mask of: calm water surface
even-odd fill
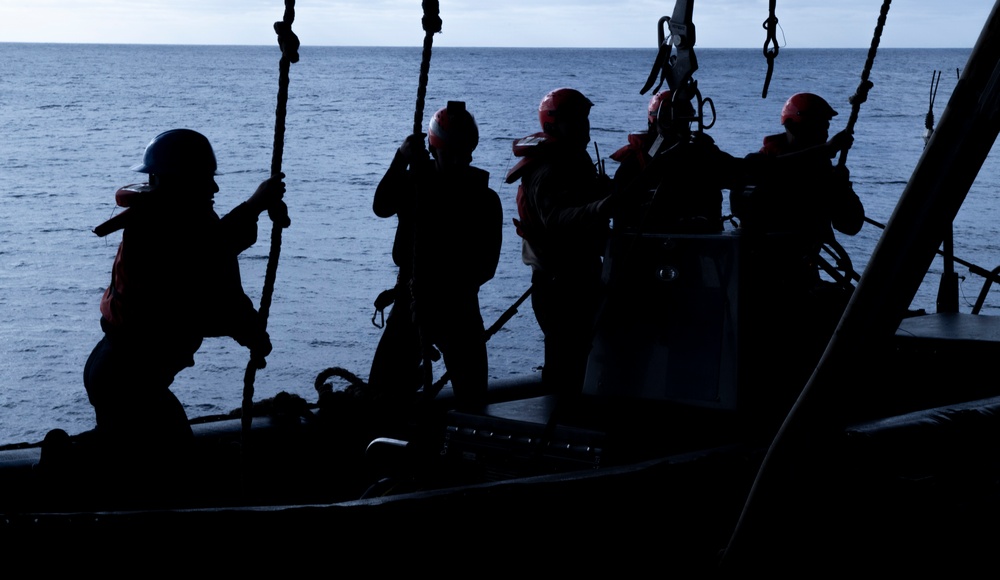
[[[279,53],[273,47],[229,47],[0,44],[0,191],[4,208],[0,215],[0,442],[36,440],[56,426],[75,433],[93,427],[93,414],[82,387],[82,368],[92,347],[100,338],[98,301],[107,283],[120,233],[100,240],[90,230],[115,213],[114,190],[144,177],[130,172],[151,137],[168,128],[189,127],[208,135],[215,147],[221,173],[216,207],[222,214],[245,198],[267,174],[270,162]],[[420,48],[304,48],[292,70],[284,162],[293,227],[285,232],[269,325],[275,349],[255,385],[258,399],[286,390],[315,401],[312,381],[323,368],[342,365],[365,378],[380,331],[370,323],[375,295],[393,284],[395,272],[389,255],[395,222],[376,218],[370,209],[373,190],[397,147],[412,126]],[[594,101],[592,138],[604,158],[624,143],[629,132],[644,127],[647,97],[638,94],[655,56],[653,50],[598,50],[441,48],[434,51],[424,119],[448,100],[465,100],[479,122],[482,139],[474,162],[492,173],[491,186],[500,192],[507,222],[502,260],[495,279],[481,290],[483,317],[489,324],[530,285],[510,219],[515,217],[514,188],[501,183],[511,162],[510,141],[537,130],[536,106],[544,92],[563,85],[579,88]],[[886,222],[920,154],[931,72],[944,69],[936,111],[939,116],[970,51],[966,50],[881,50],[871,77],[876,85],[862,110],[849,163],[856,188],[872,218]],[[765,64],[758,50],[699,50],[698,87],[715,102],[718,120],[709,132],[724,150],[741,156],[759,148],[762,136],[779,131],[778,116],[784,99],[796,91],[822,93],[840,112],[833,129],[843,128],[867,50],[782,50],[767,100],[760,99]],[[247,352],[230,339],[208,339],[196,357],[196,366],[179,374],[172,388],[193,416],[223,412],[239,407]],[[1000,262],[998,206],[991,202],[999,183],[996,160],[989,160],[956,225],[956,253],[989,269]],[[495,379],[534,371],[542,361],[541,337],[528,305],[490,343],[491,374]],[[244,288],[258,304],[267,256],[269,226],[263,221],[259,243],[241,257]],[[868,226],[860,235],[842,240],[859,268],[866,263],[880,232]],[[913,306],[933,309],[936,278],[929,278]],[[962,286],[963,297],[973,301],[981,282],[971,278]]]

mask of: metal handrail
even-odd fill
[[[983,306],[989,290],[994,283],[1000,284],[1000,266],[998,266],[991,271],[988,271],[977,265],[962,259],[953,255],[949,255],[939,249],[935,252],[942,257],[949,258],[954,262],[968,268],[971,273],[982,277],[985,279],[983,287],[972,310],[972,314],[979,314]],[[866,216],[864,219],[868,223],[884,230],[886,226]]]
[[[983,274],[976,272],[977,274],[984,275],[985,281],[972,311],[972,314],[979,314],[984,303],[989,290],[994,282],[1000,282],[1000,266],[998,266],[990,272]]]

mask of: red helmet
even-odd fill
[[[430,146],[440,151],[446,150],[467,153],[471,153],[477,148],[479,137],[478,128],[472,115],[466,110],[465,103],[461,101],[449,101],[447,107],[440,109],[434,114],[429,123],[428,138]]]
[[[555,122],[559,115],[569,112],[574,112],[587,114],[593,103],[577,90],[569,88],[558,88],[545,95],[540,103],[538,111],[540,125],[544,132],[547,124]]]
[[[798,93],[791,96],[784,105],[781,114],[781,124],[785,125],[787,121],[791,120],[797,122],[802,118],[828,121],[838,114],[823,98],[815,94],[809,93]]]
[[[650,125],[656,124],[659,109],[662,102],[666,101],[669,103],[672,94],[670,90],[664,90],[653,95],[649,101],[648,110],[648,121]]]

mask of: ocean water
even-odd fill
[[[0,443],[38,440],[52,427],[76,433],[93,427],[94,419],[82,385],[82,368],[100,336],[98,301],[107,284],[120,233],[100,240],[90,230],[115,213],[114,190],[145,177],[129,171],[153,135],[170,128],[187,127],[203,132],[214,144],[221,172],[216,207],[221,215],[247,197],[267,175],[271,156],[279,54],[276,47],[0,44],[0,199]],[[258,400],[286,390],[314,401],[313,379],[324,368],[340,365],[366,378],[380,331],[370,323],[376,293],[392,285],[396,273],[389,254],[396,220],[379,220],[370,210],[374,188],[413,122],[420,48],[302,47],[300,62],[292,66],[284,161],[292,227],[285,232],[268,326],[275,349],[255,383]],[[529,270],[520,262],[520,244],[512,225],[516,187],[501,182],[512,161],[511,140],[537,131],[537,103],[546,91],[563,85],[578,88],[594,101],[591,138],[603,158],[625,143],[628,132],[644,128],[647,96],[638,94],[655,57],[655,49],[600,50],[435,48],[423,120],[449,100],[465,100],[482,132],[474,163],[492,173],[491,183],[503,200],[506,224],[503,254],[496,278],[481,290],[482,312],[489,325],[529,286]],[[869,217],[886,222],[920,155],[932,70],[943,70],[935,111],[939,118],[971,50],[880,50],[870,79],[876,84],[862,109],[848,163]],[[781,50],[767,100],[760,97],[766,63],[758,50],[700,49],[697,79],[702,93],[713,100],[718,118],[710,133],[722,149],[739,156],[759,149],[763,135],[779,132],[779,112],[786,96],[803,90],[823,94],[840,112],[832,129],[844,127],[867,50]],[[172,388],[192,417],[239,408],[248,353],[229,338],[206,339],[193,367],[179,374]],[[956,254],[989,269],[1000,262],[999,207],[991,202],[1000,183],[995,159],[990,158],[956,223]],[[536,371],[542,360],[541,337],[528,304],[489,344],[491,376],[498,379]],[[258,244],[240,256],[244,288],[258,304],[268,251],[269,224],[264,219]],[[868,225],[857,237],[840,237],[859,269],[865,265],[881,231]],[[933,270],[912,307],[933,310],[936,281]],[[966,311],[982,283],[970,276],[961,286]]]

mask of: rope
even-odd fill
[[[319,373],[314,382],[314,387],[320,397],[327,395],[333,392],[333,387],[326,381],[333,377],[339,377],[347,381],[350,387],[356,389],[362,389],[366,386],[365,382],[353,373],[341,367],[330,367]]]
[[[423,9],[422,26],[425,32],[416,104],[414,117],[413,134],[421,134],[423,123],[422,119],[423,115],[432,49],[433,34],[441,32],[442,22],[439,16],[439,5],[437,0],[423,0],[422,5]]]
[[[281,173],[290,64],[298,61],[299,40],[290,28],[294,19],[294,0],[285,0],[285,9],[282,21],[274,23],[274,29],[278,36],[278,43],[282,54],[279,63],[279,88],[277,98],[275,129],[271,166],[271,175],[275,176]],[[290,225],[285,204],[281,202],[277,207],[267,209],[272,222],[271,242],[259,312],[264,329],[266,327],[276,276],[282,237],[282,229]],[[244,442],[251,427],[255,376],[258,368],[264,368],[266,363],[265,359],[252,356],[245,370],[241,425]]]
[[[417,135],[422,133],[423,117],[434,33],[441,32],[442,22],[439,16],[438,0],[423,0],[422,5],[423,9],[422,26],[425,32],[412,134]],[[416,284],[418,273],[418,257],[419,224],[414,223],[413,260],[410,286],[412,315],[417,326],[423,362],[423,387],[427,393],[433,388],[432,347],[419,312],[419,302],[416,298],[420,287]],[[415,193],[414,211],[412,219],[417,220],[420,193],[418,189]]]
[[[762,98],[766,98],[768,93],[768,88],[772,78],[774,66],[774,60],[777,56],[779,51],[779,47],[776,36],[776,32],[778,21],[777,17],[775,16],[776,0],[770,0],[769,5],[769,15],[763,24],[763,28],[768,31],[763,47],[763,54],[767,61],[767,69],[762,94]]]
[[[873,85],[869,78],[889,9],[892,0],[884,0],[880,12],[871,45],[861,77],[861,81],[855,93],[849,100],[852,106],[852,111],[845,130],[853,134],[855,125],[857,121],[861,104],[866,101],[869,92]],[[845,167],[848,149],[843,149],[840,155],[838,166]]]

